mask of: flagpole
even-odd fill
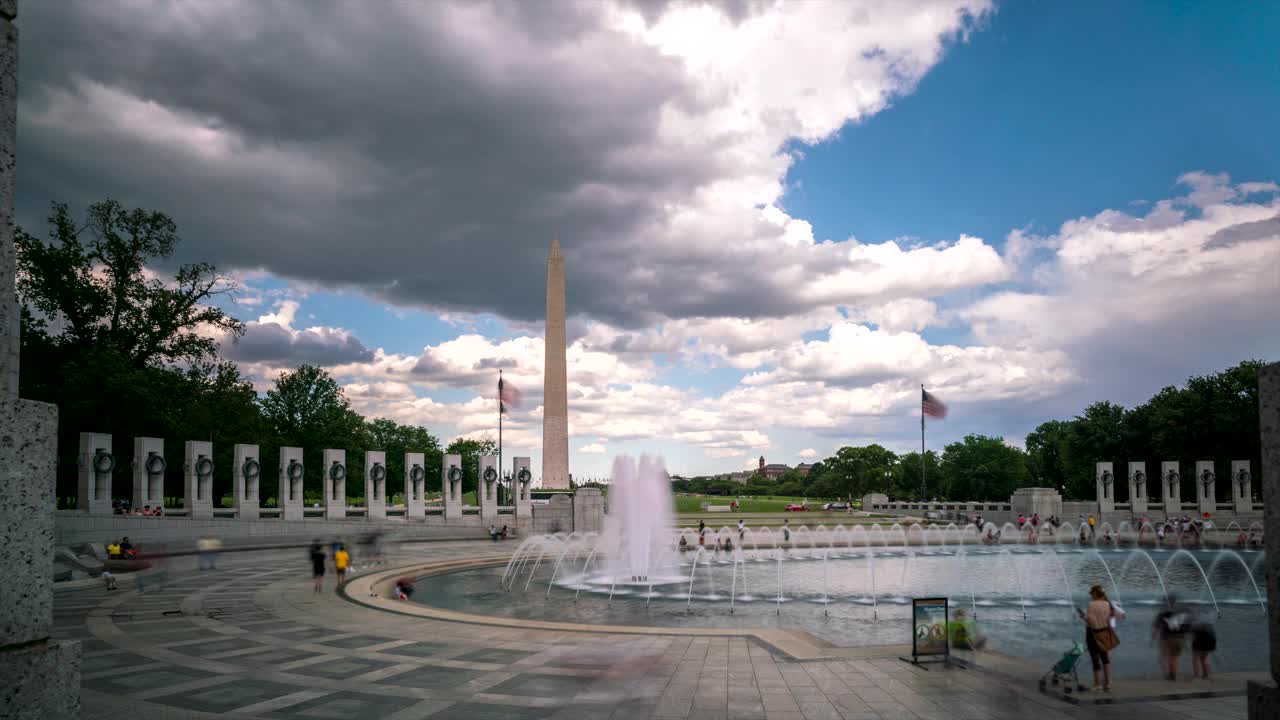
[[[922,383],[921,387],[922,391],[921,410],[921,463],[922,485],[922,493],[921,502],[927,502],[927,487],[925,474],[926,470],[925,453],[925,435],[924,386]]]
[[[498,459],[498,493],[500,496],[502,489],[502,485],[501,481],[503,466],[502,460],[503,456],[502,431],[503,411],[502,386],[502,371],[500,368],[499,389],[499,436]],[[499,497],[499,504],[502,499]]]

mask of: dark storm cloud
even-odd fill
[[[106,196],[173,214],[185,238],[176,260],[209,259],[224,268],[253,267],[325,285],[352,285],[397,303],[499,313],[517,319],[541,318],[546,247],[557,236],[570,249],[633,233],[656,214],[658,202],[690,192],[717,171],[700,159],[666,151],[653,140],[663,103],[694,103],[676,62],[600,28],[599,9],[586,3],[511,3],[368,5],[313,3],[131,7],[94,3],[45,3],[24,11],[20,89],[26,122],[20,132],[19,220],[25,225],[41,225],[51,199],[81,206]],[[602,271],[579,260],[569,264],[576,310],[599,313],[598,283],[580,280]],[[131,118],[140,101],[162,108],[178,127],[145,127]],[[189,131],[192,124],[210,129],[207,139]]]
[[[275,323],[247,323],[245,335],[233,342],[223,342],[223,354],[231,360],[248,363],[263,363],[275,366],[294,366],[305,364],[328,366],[371,361],[375,355],[357,338],[344,332],[321,328],[314,328],[303,331],[292,330]]]

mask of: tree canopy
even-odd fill
[[[181,496],[183,442],[204,439],[214,443],[214,493],[217,498],[231,491],[233,445],[239,443],[259,444],[263,501],[277,492],[278,448],[283,445],[304,447],[307,491],[319,495],[323,448],[347,449],[348,478],[363,478],[363,450],[387,450],[388,494],[403,490],[403,453],[410,450],[427,453],[428,487],[439,482],[440,443],[427,429],[382,419],[368,422],[351,408],[336,380],[319,368],[305,365],[281,376],[262,398],[234,364],[219,358],[219,339],[243,335],[245,325],[216,304],[236,291],[235,285],[208,263],[181,264],[169,278],[157,274],[181,241],[175,221],[159,212],[126,208],[111,199],[90,205],[82,222],[74,219],[66,204],[53,204],[46,240],[16,229],[17,287],[22,302],[21,395],[59,406],[59,496],[75,496],[79,432],[111,432],[117,462],[112,484],[116,497],[128,497],[132,487],[133,437],[162,437],[169,462],[165,480],[167,496]],[[363,495],[363,483],[348,481],[348,495]]]

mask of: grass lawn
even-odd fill
[[[774,496],[737,499],[740,511],[745,513],[766,512],[783,512],[787,504],[802,504],[807,498]],[[675,512],[680,513],[700,513],[704,504],[708,504],[716,506],[727,506],[737,498],[724,496],[686,497],[676,496],[675,501]],[[808,498],[807,502],[811,510],[817,510],[829,500]]]

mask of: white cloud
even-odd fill
[[[578,448],[578,453],[595,454],[604,454],[607,450],[605,445],[598,442],[593,442]]]
[[[1069,350],[1083,359],[1098,353],[1080,352],[1094,340],[1107,337],[1110,352],[1165,353],[1171,348],[1164,342],[1176,342],[1180,352],[1195,351],[1194,337],[1234,331],[1245,335],[1274,336],[1268,323],[1280,301],[1280,195],[1266,183],[1232,185],[1226,176],[1191,172],[1180,179],[1191,188],[1186,196],[1156,202],[1144,216],[1111,210],[1064,223],[1057,234],[1036,241],[1056,250],[1051,258],[1028,269],[1033,282],[1030,290],[999,292],[958,311],[957,316],[969,322],[978,340],[1005,347]]]
[[[801,450],[797,454],[797,456],[803,459],[810,459],[817,458],[818,454],[815,448],[806,448]]]

